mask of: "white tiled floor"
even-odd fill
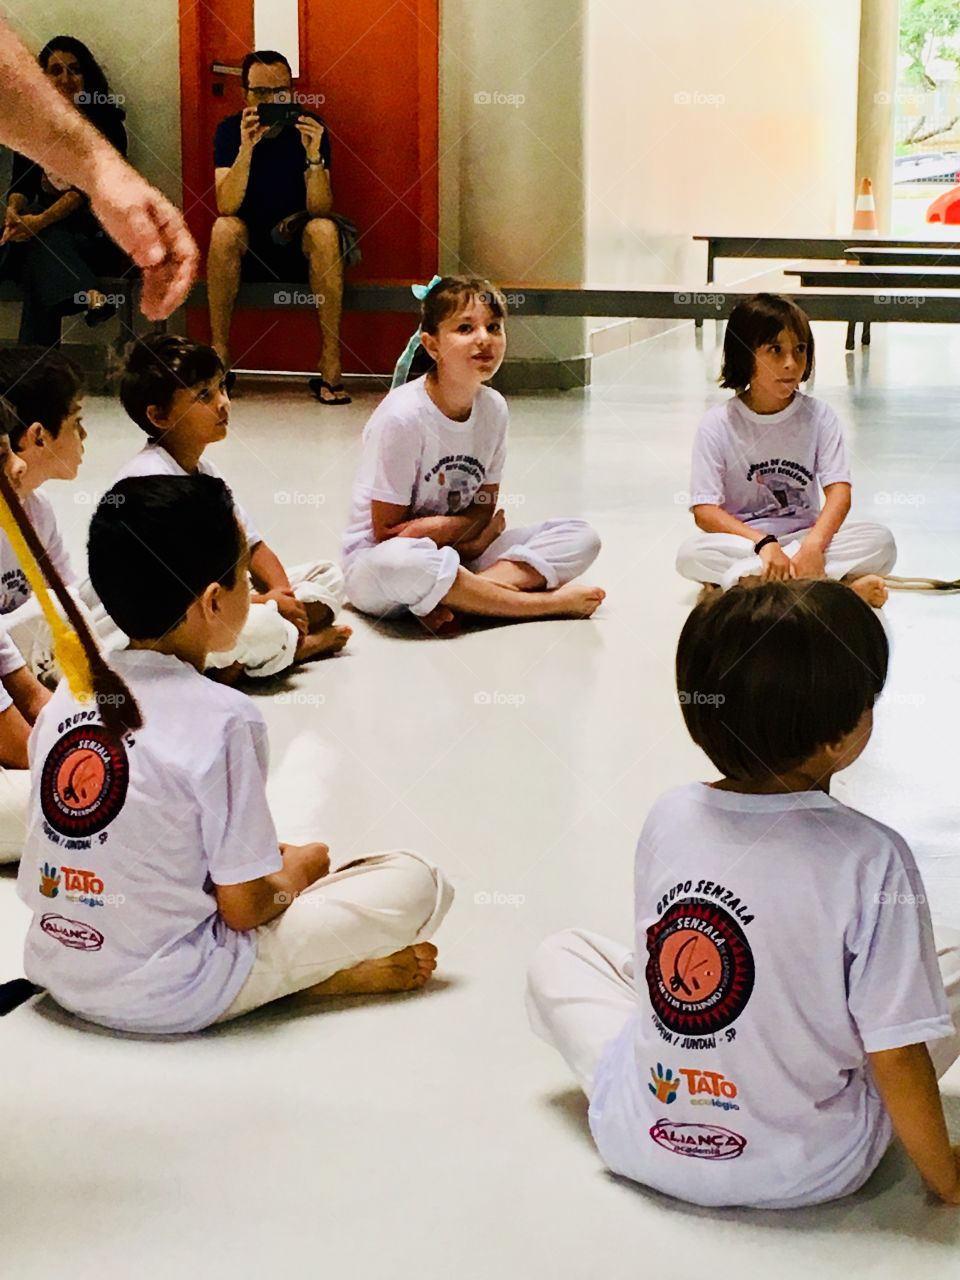
[[[527,1033],[522,998],[525,963],[540,936],[574,923],[629,937],[632,847],[649,803],[663,787],[710,773],[684,732],[670,684],[675,640],[694,593],[673,573],[673,550],[690,525],[684,502],[689,446],[700,412],[717,393],[718,336],[708,323],[699,349],[690,327],[607,360],[589,393],[515,398],[506,494],[515,521],[568,512],[594,520],[606,543],[593,577],[610,592],[596,620],[500,627],[442,643],[379,631],[357,618],[351,650],[259,695],[273,738],[275,803],[282,837],[321,836],[340,859],[384,847],[416,847],[447,868],[459,897],[440,935],[441,977],[420,995],[304,1013],[265,1012],[204,1036],[155,1042],[110,1036],[78,1025],[41,1003],[1,1022],[3,1080],[1,1190],[4,1273],[17,1277],[238,1276],[452,1277],[777,1277],[954,1274],[960,1214],[929,1203],[902,1158],[892,1155],[862,1195],[819,1211],[774,1214],[706,1213],[669,1202],[606,1176],[585,1134],[584,1107],[558,1059]],[[844,357],[842,325],[820,325],[817,390],[844,418],[855,463],[857,511],[890,521],[901,545],[900,572],[958,575],[958,330],[920,326],[878,329],[871,352]],[[896,655],[874,745],[842,785],[842,796],[899,825],[915,844],[940,913],[960,918],[960,860],[954,856],[958,598],[899,595],[886,610]],[[335,550],[363,423],[376,398],[362,395],[351,411],[323,411],[292,387],[247,389],[235,402],[230,439],[213,456],[288,561]],[[110,402],[90,401],[88,462],[75,490],[51,490],[70,544],[79,551],[91,500],[141,438]],[[16,975],[25,919],[8,873],[0,878],[0,977]],[[960,1140],[960,1096],[948,1100]],[[946,1090],[960,1095],[956,1068]]]

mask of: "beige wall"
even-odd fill
[[[37,52],[52,35],[70,34],[86,42],[104,68],[113,93],[124,94],[130,161],[162,190],[179,202],[181,190],[178,2],[172,0],[7,0],[5,12],[31,52]]]
[[[706,252],[690,238],[708,230],[738,234],[839,234],[850,228],[854,195],[860,8],[855,0],[812,0],[785,15],[767,0],[738,0],[726,4],[677,0],[668,5],[637,4],[637,0],[483,0],[444,0],[441,63],[441,230],[443,268],[479,269],[497,278],[611,284],[688,285],[702,281]],[[587,335],[599,322],[562,321],[511,327],[512,355],[569,355],[588,346]],[[475,101],[475,94],[497,92],[524,96],[519,106]],[[729,277],[760,268],[737,263],[721,268]]]
[[[713,4],[705,0],[674,0],[669,6],[641,5],[633,0],[442,0],[441,71],[441,267],[481,271],[501,280],[638,284],[685,284],[701,280],[705,253],[689,239],[696,232],[832,234],[848,229],[852,215],[860,6],[853,0],[810,0],[786,19],[766,0]],[[180,195],[178,0],[13,0],[7,11],[32,51],[53,34],[76,34],[101,58],[115,91],[126,96],[131,161],[176,200]],[[569,359],[586,349],[588,325],[578,320],[515,321],[510,330],[512,356]]]
[[[836,234],[850,228],[853,199],[858,67],[859,5],[852,0],[807,0],[803,7],[771,5],[767,0],[741,0],[723,4],[694,0],[638,6],[635,0],[603,0],[589,5],[586,78],[587,278],[590,283],[673,284],[702,280],[705,250],[691,246],[691,235],[709,231],[733,234]]]
[[[443,0],[441,18],[441,269],[478,271],[500,281],[581,282],[585,267],[583,138],[583,47],[586,0],[526,0]],[[582,320],[515,321],[510,328],[511,357],[562,358],[580,354],[586,345]]]
[[[181,199],[180,100],[178,0],[41,0],[7,0],[6,15],[30,51],[35,54],[54,35],[74,35],[88,45],[104,69],[113,93],[124,95],[130,160],[145,176],[179,204]],[[19,321],[19,304],[0,304],[0,338],[15,339]],[[83,333],[84,342],[105,341],[103,330],[95,338]],[[3,186],[9,173],[8,153],[4,153]]]

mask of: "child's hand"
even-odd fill
[[[279,846],[284,862],[284,870],[289,873],[295,885],[295,892],[300,892],[328,874],[330,869],[329,848],[321,842],[313,842],[303,845],[283,844]]]
[[[785,581],[795,576],[793,562],[784,552],[779,543],[769,543],[758,552],[764,567],[761,577],[764,582],[775,581]]]
[[[456,544],[456,549],[463,560],[475,559],[482,555],[496,539],[502,535],[506,528],[505,514],[502,509],[498,509],[483,529],[472,539]]]
[[[276,588],[260,596],[263,601],[274,600],[281,616],[295,625],[301,635],[307,634],[309,626],[305,607],[296,597],[292,588]]]
[[[822,579],[826,576],[824,551],[819,545],[810,543],[809,539],[803,542],[793,558],[794,576],[798,578],[809,578]]]

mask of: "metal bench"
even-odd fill
[[[737,304],[753,296],[753,291],[707,291],[690,287],[621,289],[513,284],[499,284],[508,300],[511,315],[529,317],[592,317],[675,319],[725,319]],[[816,292],[797,292],[791,295],[814,320],[843,320],[852,315],[857,323],[877,319],[917,320],[912,306],[884,305],[871,290],[848,294]],[[405,282],[356,284],[345,288],[344,309],[370,313],[384,312],[417,313],[420,305]],[[236,303],[238,308],[267,309],[275,306],[274,293],[287,292],[292,300],[282,304],[284,310],[314,310],[305,286],[301,283],[255,284],[242,285]],[[206,306],[206,287],[202,282],[193,285],[185,306]],[[941,308],[936,316],[938,322],[957,317],[945,315]],[[938,299],[951,307],[957,305],[949,299]]]
[[[870,245],[851,245],[847,251],[848,255],[865,266],[934,267],[960,266],[960,246],[946,245],[942,247],[912,248],[880,248]]]
[[[705,242],[707,247],[707,285],[714,283],[714,267],[717,259],[828,260],[845,261],[858,253],[859,247],[850,248],[851,242],[856,240],[857,232],[844,239],[833,237],[762,237],[715,235],[695,235],[692,239]],[[923,239],[876,239],[862,249],[871,253],[909,250],[932,253],[960,250],[960,241],[937,241],[929,238]],[[870,319],[862,319],[862,314],[851,311],[848,316],[836,315],[829,318],[848,320],[845,349],[854,350],[856,322],[863,322],[862,345],[870,345]],[[892,319],[891,314],[879,315],[875,319]],[[806,302],[801,297],[798,302],[809,312]]]
[[[847,288],[901,291],[910,290],[925,292],[960,288],[960,271],[937,271],[926,268],[909,269],[897,268],[886,270],[870,266],[850,266],[842,269],[830,270],[804,267],[785,271],[784,275],[799,277],[802,288]]]
[[[608,289],[500,283],[514,317],[603,317],[683,320],[726,319],[735,306],[753,296],[754,291],[716,291],[686,287],[662,288]],[[848,335],[856,322],[864,325],[864,343],[869,343],[869,325],[872,320],[942,323],[958,320],[957,302],[949,297],[926,297],[924,307],[895,296],[885,301],[869,287],[856,292],[796,292],[791,295],[813,320],[848,321]],[[406,280],[347,285],[344,297],[345,309],[369,313],[384,312],[418,313],[419,305]],[[256,309],[274,307],[277,292],[289,295],[283,309],[313,310],[307,289],[302,283],[275,283],[242,284],[236,306]],[[193,285],[186,306],[206,306],[206,286],[201,282]],[[834,241],[846,252],[844,241]]]

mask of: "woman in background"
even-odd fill
[[[92,326],[110,318],[117,310],[97,288],[97,276],[124,274],[130,262],[105,234],[89,208],[86,195],[40,164],[15,152],[0,245],[0,277],[19,280],[24,292],[19,341],[50,346],[59,344],[61,319],[66,315],[86,311],[86,322]],[[56,36],[43,47],[37,61],[50,83],[123,155],[127,146],[124,112],[111,92],[106,77],[87,46],[71,36]]]

